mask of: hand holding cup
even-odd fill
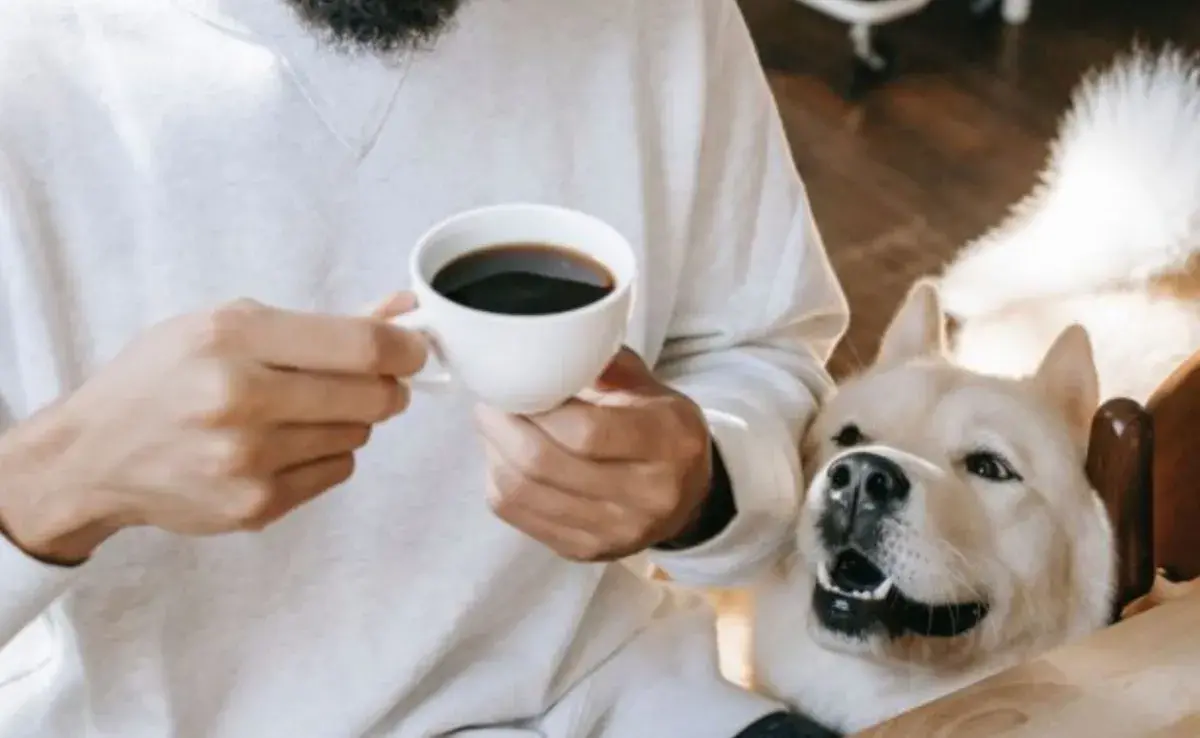
[[[710,439],[703,413],[689,398],[659,383],[635,353],[623,349],[606,370],[587,399],[573,399],[551,411],[529,417],[507,414],[481,405],[475,417],[487,451],[489,474],[489,499],[497,515],[567,559],[578,561],[610,561],[626,557],[681,535],[694,522],[708,494],[712,466]]]
[[[354,469],[354,452],[367,442],[372,426],[403,411],[408,401],[407,387],[401,380],[420,370],[426,359],[425,340],[376,318],[327,316],[287,311],[245,300],[169,320],[149,329],[77,391],[0,438],[0,529],[33,555],[58,562],[83,560],[106,538],[123,527],[147,525],[191,536],[261,528],[348,478]]]

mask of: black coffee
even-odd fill
[[[579,253],[549,244],[529,243],[511,243],[493,246],[462,256],[442,268],[431,281],[434,290],[458,304],[486,312],[519,315],[543,315],[570,311],[594,303],[613,291],[615,279],[603,265]]]

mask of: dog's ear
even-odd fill
[[[1059,335],[1047,352],[1035,375],[1035,381],[1058,406],[1065,416],[1073,429],[1086,435],[1099,402],[1099,384],[1092,346],[1088,333],[1082,326],[1076,324],[1068,327]]]
[[[895,365],[914,358],[944,355],[946,346],[945,322],[936,288],[931,280],[920,280],[912,287],[903,303],[892,319],[882,339],[875,361],[876,366]]]

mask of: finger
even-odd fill
[[[271,430],[264,443],[260,461],[261,471],[270,472],[299,465],[316,460],[340,455],[354,451],[364,446],[369,439],[371,431],[371,425],[359,423],[329,423],[331,424],[282,426]]]
[[[287,515],[291,511],[331,488],[347,480],[352,474],[354,467],[354,457],[348,453],[317,460],[288,468],[268,477],[265,485],[257,483],[251,484],[228,501],[233,519],[244,529],[259,530]]]
[[[427,345],[423,337],[414,332],[402,330],[377,319],[366,317],[325,315],[285,310],[249,302],[240,302],[219,309],[211,314],[205,340],[218,350],[232,351],[270,366],[319,372],[407,377],[419,372],[427,359]]]
[[[559,447],[578,457],[598,461],[638,461],[657,458],[665,442],[664,433],[656,414],[636,405],[612,406],[597,405],[573,398],[556,409],[526,419]],[[484,408],[481,412],[490,415],[497,414],[495,410]]]
[[[611,493],[607,470],[593,461],[575,457],[558,445],[527,418],[500,413],[485,407],[479,407],[475,416],[478,429],[491,450],[530,481],[593,499],[602,498]]]
[[[417,305],[415,294],[409,292],[397,292],[389,296],[375,306],[371,312],[371,317],[384,320],[389,320],[415,309]]]
[[[361,423],[372,424],[389,418],[406,409],[410,392],[405,385],[390,378],[292,372],[264,368],[247,385],[245,402],[252,421],[285,424]]]
[[[490,478],[488,498],[493,511],[501,518],[511,523],[528,515],[533,515],[563,527],[590,530],[610,529],[620,522],[621,512],[615,504],[607,500],[586,498],[543,482],[530,479],[506,459],[503,454],[489,445],[488,450]]]
[[[355,461],[352,454],[346,453],[287,468],[274,476],[277,496],[285,512],[291,510],[349,479],[355,469]]]
[[[506,523],[546,546],[564,559],[577,562],[592,562],[612,560],[619,557],[609,556],[600,539],[587,530],[562,526],[553,521],[540,517],[532,513],[524,512],[512,519],[505,519]]]

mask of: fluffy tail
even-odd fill
[[[1170,49],[1155,54],[1138,49],[1086,78],[1075,91],[1071,107],[1062,122],[1038,187],[1015,208],[1003,224],[966,248],[938,283],[948,313],[962,320],[1028,300],[1091,291],[1182,269],[1192,255],[1200,251],[1200,66],[1195,57]]]

